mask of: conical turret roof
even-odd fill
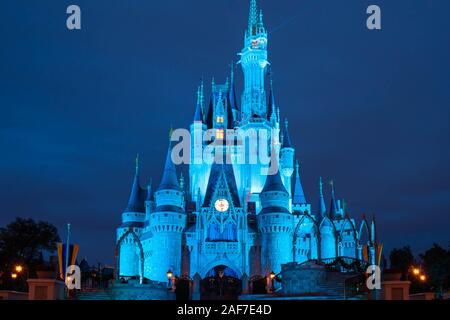
[[[283,192],[287,193],[287,191],[282,181],[280,173],[280,172],[279,168],[276,173],[276,174],[271,175],[267,175],[266,181],[261,193],[275,191]]]
[[[301,183],[299,173],[299,165],[297,160],[296,165],[296,176],[294,188],[293,203],[296,204],[306,204],[306,200],[303,189]]]
[[[162,177],[161,182],[158,188],[158,191],[163,190],[174,190],[181,191],[177,177],[175,166],[172,160],[172,141],[169,145],[168,151],[167,153],[165,165]]]
[[[139,176],[139,166],[138,157],[136,157],[136,169],[130,194],[127,206],[124,211],[125,212],[137,212],[144,213],[145,211],[144,203],[145,197],[145,190],[140,187]]]

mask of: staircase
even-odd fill
[[[78,292],[75,298],[75,300],[113,300],[113,298],[111,290],[105,289],[92,289],[90,290],[85,290]]]

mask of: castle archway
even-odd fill
[[[138,249],[138,272],[137,276],[139,276],[140,283],[144,282],[143,281],[144,267],[144,253],[142,245],[139,238],[132,228],[130,228],[121,236],[116,245],[115,252],[115,279],[118,281],[121,276],[120,263],[120,259],[121,253],[120,255],[122,245],[127,239],[132,241]]]
[[[201,300],[233,300],[238,298],[241,293],[242,289],[242,285],[241,278],[236,271],[229,267],[225,265],[216,265],[207,272],[201,281],[200,285],[201,291]]]

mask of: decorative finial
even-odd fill
[[[138,152],[135,159],[136,173],[137,174],[138,174],[139,168],[139,154]]]
[[[329,182],[330,187],[331,186],[332,195],[334,198],[334,182],[335,181],[331,180]]]
[[[296,166],[295,164],[296,168],[296,174],[298,177],[299,173],[299,162],[297,158],[296,162]]]
[[[286,132],[288,129],[288,120],[289,119],[285,118],[285,124]]]
[[[231,61],[230,64],[230,73],[231,83],[235,82],[234,81],[234,61]]]
[[[202,109],[202,113],[203,112],[204,104],[204,87],[203,76],[200,80],[200,105]]]
[[[323,196],[323,186],[322,177],[320,177],[319,180],[319,186],[320,192],[320,196]]]
[[[169,131],[169,136],[168,134],[169,140],[169,144],[171,141],[172,136],[174,129],[173,131],[173,127],[171,124]]]

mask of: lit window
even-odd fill
[[[224,130],[222,129],[217,129],[216,134],[216,138],[219,139],[224,139]]]
[[[222,116],[218,116],[217,119],[217,123],[223,123],[224,121],[224,117]]]

